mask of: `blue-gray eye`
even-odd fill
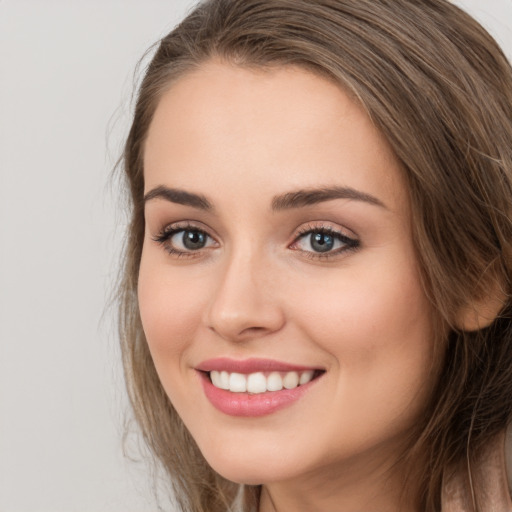
[[[335,240],[333,236],[327,233],[323,233],[312,233],[310,236],[310,244],[313,250],[317,252],[327,252],[333,249],[335,242]]]
[[[351,249],[359,246],[359,240],[348,237],[341,233],[332,230],[320,229],[317,230],[313,229],[301,234],[293,245],[293,249],[298,249],[304,252],[315,254],[325,254],[332,253],[333,255],[343,251],[346,249]]]
[[[187,230],[183,232],[182,238],[182,242],[184,247],[189,250],[197,250],[205,247],[207,239],[207,235],[203,232],[190,230]]]
[[[157,242],[164,247],[164,248],[170,255],[189,256],[199,255],[203,253],[203,249],[208,249],[218,247],[216,240],[206,232],[199,228],[192,226],[174,227],[171,225],[163,229],[154,239]]]
[[[167,242],[171,248],[178,252],[187,252],[198,251],[204,248],[212,246],[214,243],[213,239],[206,233],[197,229],[177,229],[174,233],[169,236]]]

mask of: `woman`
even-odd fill
[[[223,511],[240,506],[243,510],[274,511],[479,511],[512,509],[505,468],[505,429],[512,411],[511,290],[512,262],[512,74],[509,64],[491,37],[468,15],[444,0],[212,0],[202,3],[160,43],[142,82],[123,160],[133,205],[122,287],[121,331],[127,380],[134,411],[148,445],[170,475],[181,510]]]

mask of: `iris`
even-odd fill
[[[206,244],[206,234],[199,231],[184,231],[183,233],[182,242],[184,247],[189,250],[197,250],[203,248]]]
[[[317,252],[326,252],[332,250],[334,243],[334,236],[324,233],[313,233],[310,239],[311,247]]]

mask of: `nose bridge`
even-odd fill
[[[230,254],[226,254],[222,267],[219,269],[218,284],[212,298],[206,319],[208,327],[224,338],[234,341],[247,338],[261,336],[278,330],[282,325],[284,318],[271,282],[272,266],[262,250],[252,247],[249,243],[232,250]]]

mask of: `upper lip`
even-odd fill
[[[243,374],[247,374],[259,372],[269,372],[273,371],[282,372],[317,370],[321,370],[321,368],[309,366],[299,365],[268,359],[253,358],[242,360],[238,360],[222,357],[203,361],[195,367],[197,370],[205,372],[216,371],[226,371],[230,373],[234,372]]]

